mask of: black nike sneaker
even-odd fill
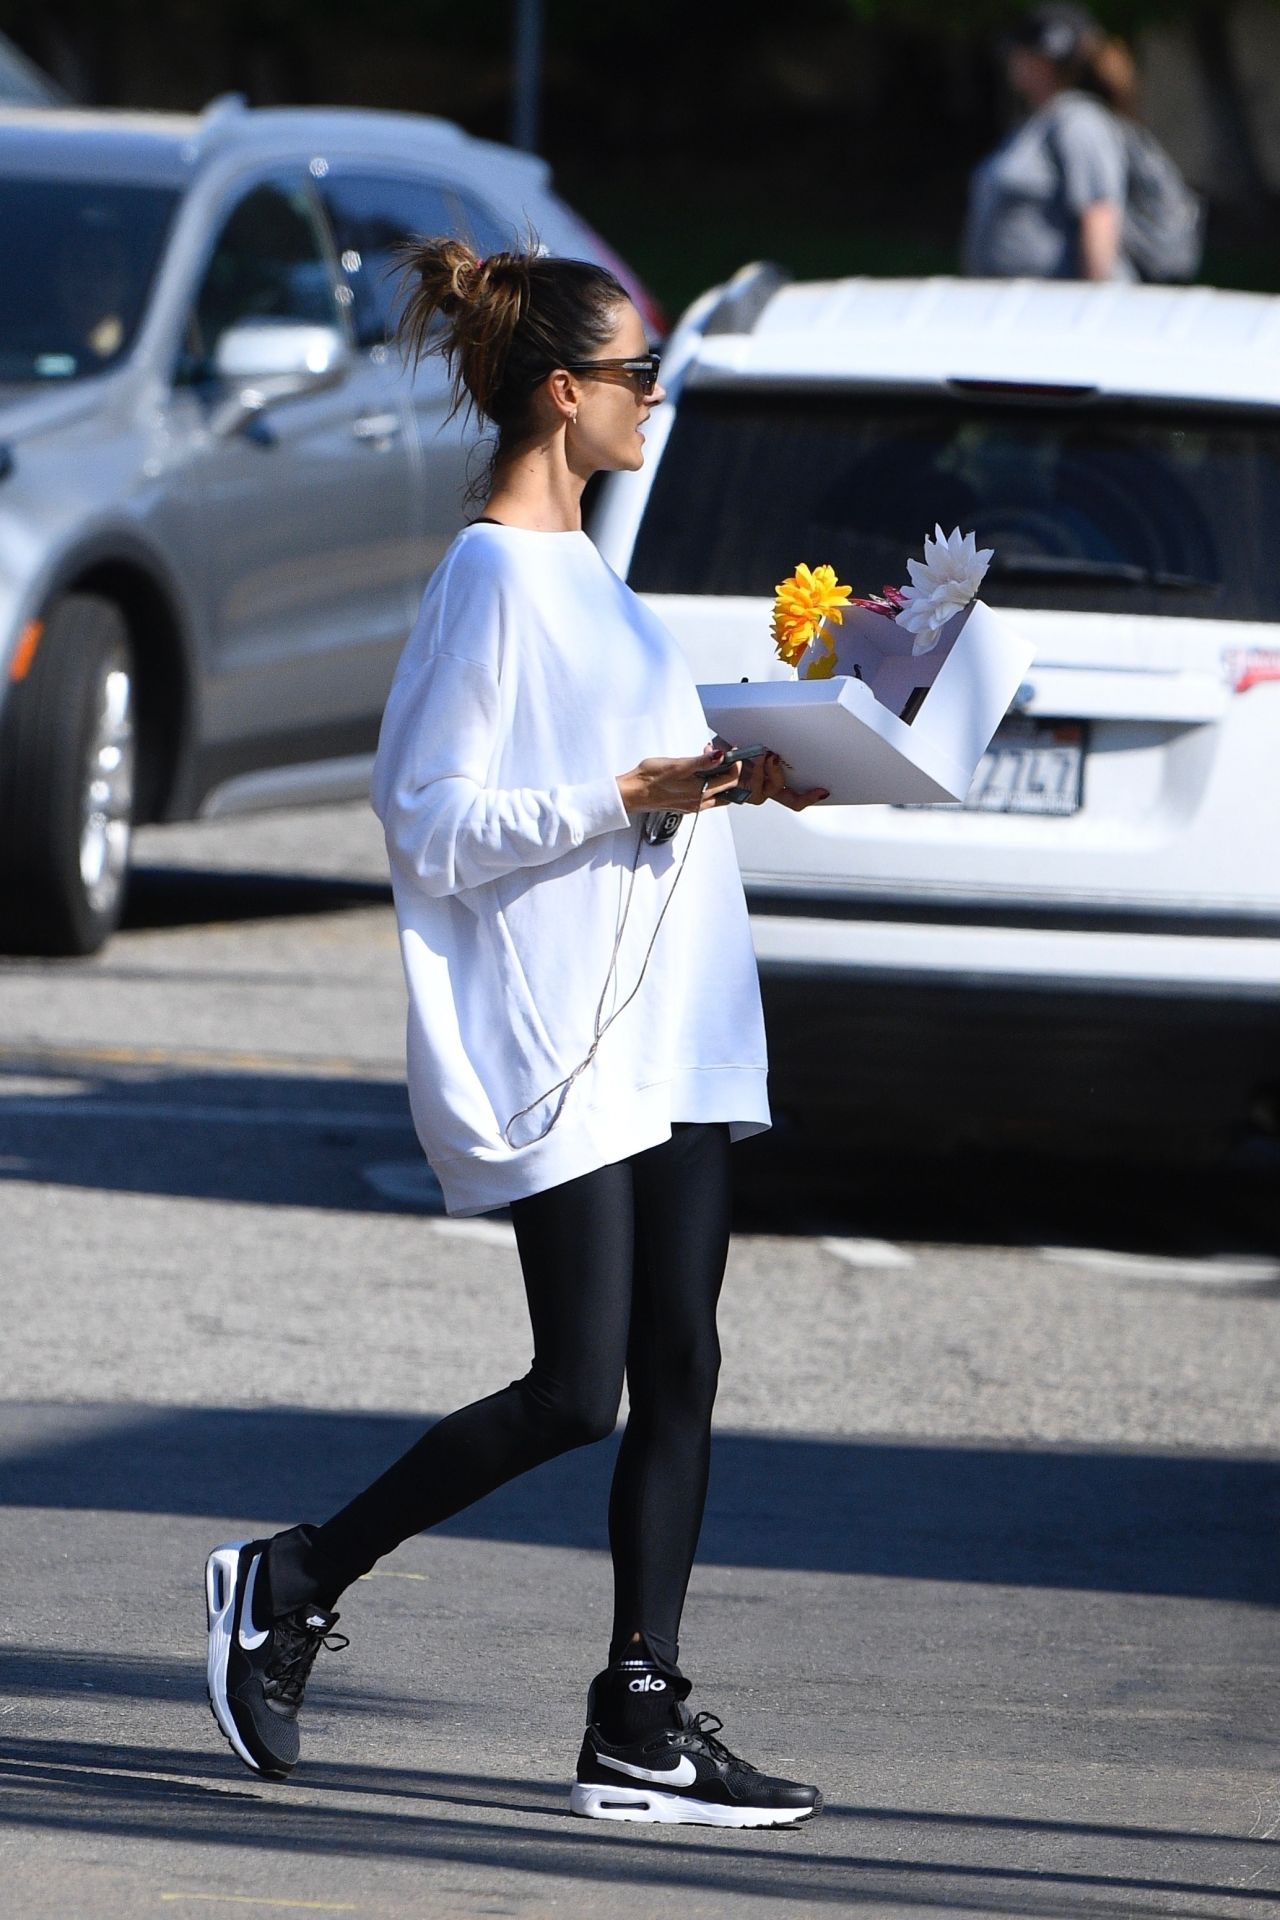
[[[711,1713],[692,1714],[682,1700],[673,1703],[670,1722],[627,1744],[611,1744],[594,1722],[586,1729],[571,1797],[571,1811],[592,1818],[621,1821],[695,1824],[743,1828],[793,1826],[821,1811],[822,1797],[817,1788],[766,1775],[730,1751],[717,1737],[723,1723]]]
[[[208,1624],[208,1694],[213,1715],[234,1752],[252,1771],[274,1778],[287,1777],[299,1759],[300,1742],[297,1718],[312,1665],[321,1645],[335,1651],[350,1644],[344,1635],[331,1633],[339,1616],[318,1607],[298,1609],[263,1626],[254,1621],[253,1598],[267,1540],[226,1543],[210,1553],[205,1571]]]

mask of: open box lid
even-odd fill
[[[826,680],[777,680],[701,686],[699,692],[709,723],[725,738],[741,745],[760,740],[786,762],[788,784],[798,789],[827,787],[831,804],[922,803],[961,800],[1033,659],[1033,648],[979,600],[944,626],[935,652],[911,658],[911,637],[878,614],[863,614],[881,629],[882,650],[898,673],[874,678],[893,699],[901,698],[913,716],[909,722],[878,698],[870,681],[839,673]],[[837,665],[846,665],[838,644]]]

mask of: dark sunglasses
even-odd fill
[[[596,360],[578,363],[565,363],[564,370],[584,374],[612,371],[621,372],[636,382],[639,393],[644,396],[652,394],[658,382],[661,357],[655,352],[644,355],[630,358]]]

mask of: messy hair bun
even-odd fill
[[[500,391],[512,342],[528,300],[527,261],[515,252],[494,254],[483,261],[460,239],[436,239],[406,248],[405,268],[411,287],[398,330],[406,354],[415,362],[430,350],[444,354],[455,384],[455,409],[468,400],[483,416],[496,418],[491,409]]]
[[[453,412],[467,405],[498,428],[495,462],[531,431],[533,392],[554,368],[596,357],[615,331],[618,308],[629,296],[613,274],[591,262],[551,257],[534,249],[501,251],[482,259],[461,239],[435,238],[412,243],[404,249],[402,275],[407,294],[396,334],[407,357],[414,362],[432,351],[444,357],[453,380]]]

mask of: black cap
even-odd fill
[[[1046,4],[1034,7],[1015,22],[1005,37],[1006,46],[1024,48],[1040,54],[1057,63],[1069,62],[1078,56],[1084,44],[1100,35],[1101,30],[1095,18],[1084,8],[1068,4]]]

